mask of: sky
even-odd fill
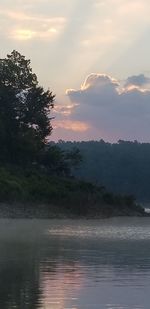
[[[1,59],[15,49],[32,61],[31,65],[38,78],[40,85],[56,94],[55,107],[52,114],[55,118],[52,123],[54,129],[50,139],[55,140],[98,140],[103,139],[108,141],[115,142],[120,139],[150,142],[150,39],[150,0],[12,0],[0,0],[0,25]]]

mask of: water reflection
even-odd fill
[[[19,244],[19,248],[16,243],[15,245],[10,243],[6,244],[3,243],[0,247],[1,256],[0,257],[0,308],[6,309],[13,308],[30,308],[34,309],[38,308],[40,295],[41,294],[39,286],[39,272],[38,265],[35,261],[35,253],[33,247],[33,250],[25,245]]]
[[[135,220],[119,219],[120,221],[111,220],[99,222],[93,221],[82,222],[68,221],[29,221],[1,220],[0,231],[0,308],[33,309],[82,309],[87,308],[94,309],[128,309],[132,308],[140,309],[142,308],[149,309],[150,264],[150,235],[149,218]]]

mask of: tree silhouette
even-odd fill
[[[0,159],[12,163],[19,163],[24,164],[35,161],[37,154],[44,146],[46,141],[46,137],[51,134],[52,128],[50,120],[50,112],[53,107],[54,99],[55,97],[50,90],[45,91],[38,83],[37,76],[33,73],[30,64],[30,60],[26,60],[25,57],[15,50],[4,59],[0,59],[0,138],[1,150]]]

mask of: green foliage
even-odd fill
[[[20,205],[25,205],[23,208],[23,217],[28,213],[33,213],[34,217],[36,211],[39,210],[38,216],[41,216],[42,212],[46,218],[52,215],[64,214],[65,216],[99,217],[117,215],[143,215],[144,213],[143,209],[137,205],[131,197],[123,196],[125,197],[117,196],[107,192],[103,187],[95,186],[95,185],[74,179],[64,178],[56,176],[50,176],[37,170],[25,169],[23,170],[18,168],[10,167],[8,169],[0,168],[0,202],[9,203],[7,204],[10,211],[14,204],[22,203]]]
[[[0,59],[0,142],[1,146],[0,160],[4,162],[17,163],[23,165],[36,160],[37,158],[37,154],[45,145],[46,137],[51,133],[52,129],[50,121],[50,112],[53,107],[54,95],[49,90],[45,91],[42,87],[38,86],[38,83],[36,75],[32,73],[32,70],[30,66],[30,60],[26,60],[25,57],[16,51],[14,51],[4,59]]]
[[[20,201],[23,199],[24,195],[23,183],[20,182],[19,178],[11,174],[11,173],[4,169],[1,169],[0,172],[0,202],[4,202],[8,201],[11,202],[20,199]]]
[[[82,157],[78,149],[75,148],[70,151],[64,151],[59,147],[55,145],[51,144],[40,154],[39,161],[39,163],[43,165],[48,173],[61,176],[71,176],[74,170],[78,167],[82,160]]]
[[[9,86],[15,90],[16,90],[16,93],[20,92],[20,91],[28,89],[38,85],[37,77],[33,72],[32,74],[32,70],[30,66],[30,60],[26,60],[25,57],[18,52],[14,50],[13,51],[13,52],[5,58],[4,59],[0,59],[0,79],[2,84],[6,86]]]

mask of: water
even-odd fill
[[[97,221],[91,220],[84,221],[58,220],[0,220],[0,308],[5,309],[81,309],[133,309],[150,308],[150,218],[116,218],[112,219]]]

